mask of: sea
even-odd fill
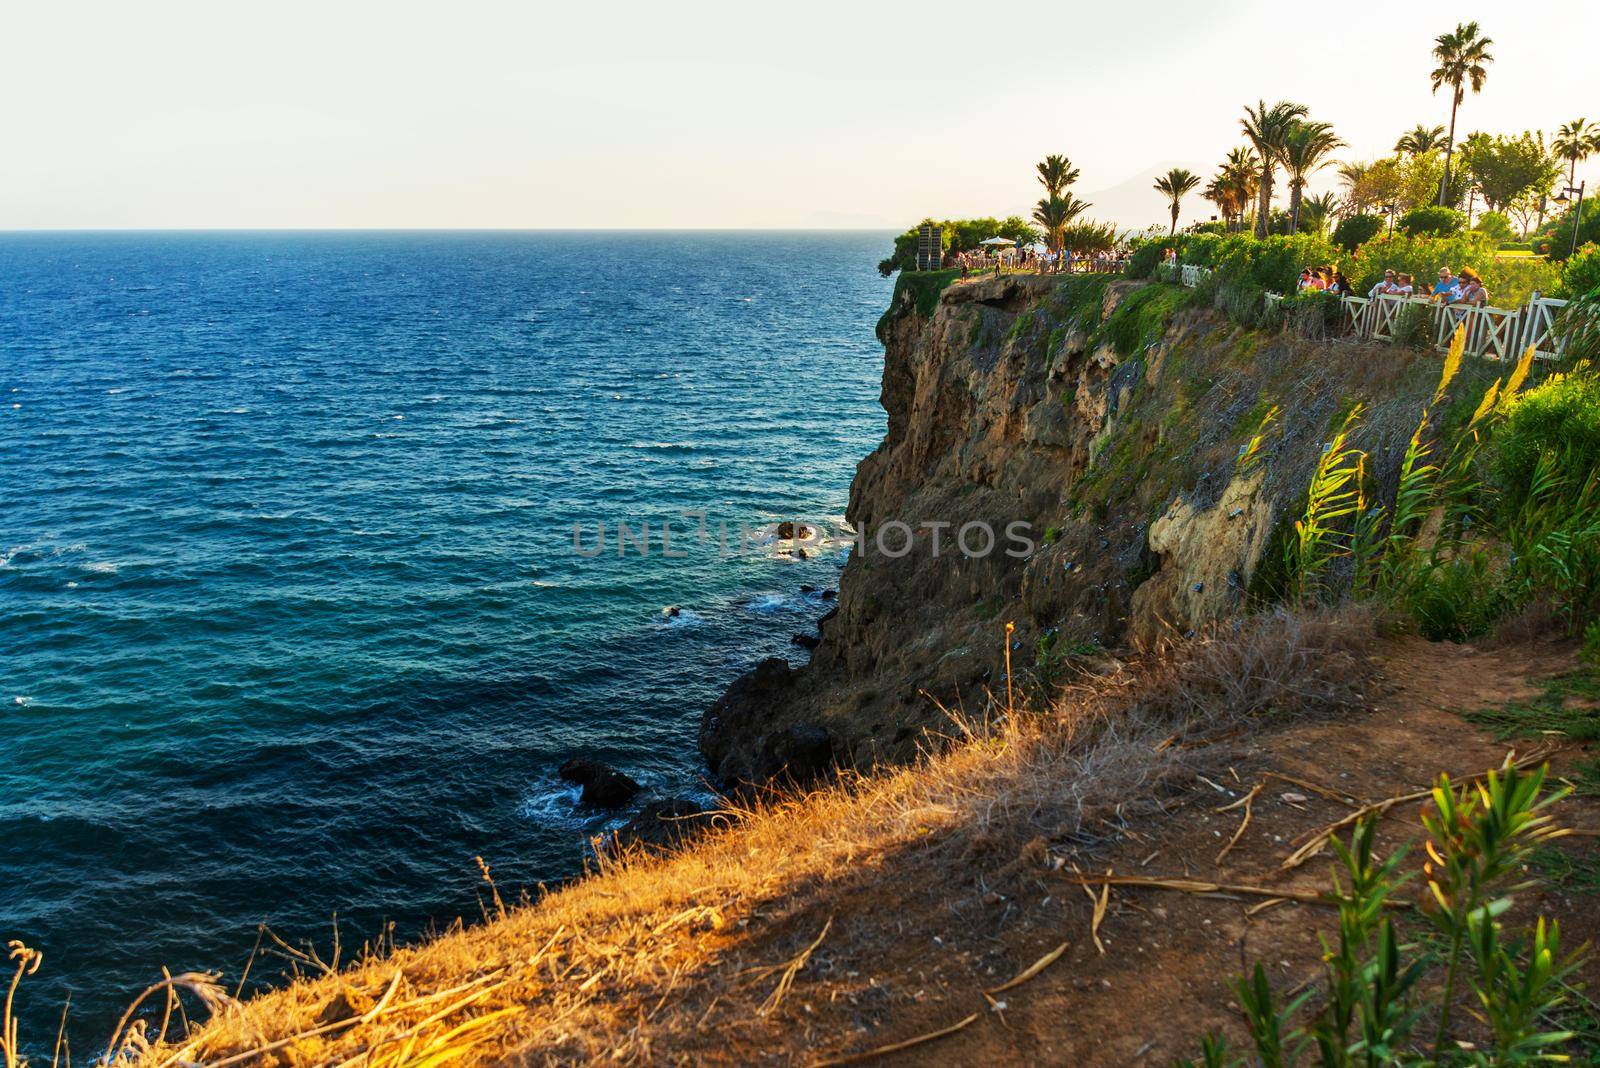
[[[390,937],[400,943],[482,915],[482,858],[507,901],[581,872],[592,843],[629,814],[587,809],[556,768],[574,754],[607,760],[645,785],[641,798],[711,795],[695,740],[700,714],[733,678],[766,656],[805,657],[792,641],[824,612],[851,542],[843,515],[854,467],[883,437],[882,350],[872,331],[891,287],[874,269],[892,235],[866,232],[123,232],[0,234],[0,941],[18,939],[45,955],[16,995],[24,1045],[48,1053],[66,1000],[75,1055],[86,1060],[136,993],[169,971],[217,971],[231,992],[265,926],[291,946],[311,942],[323,958]],[[774,534],[785,519],[818,531],[804,558]],[[258,955],[246,991],[282,978],[283,958]]]

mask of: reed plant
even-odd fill
[[[1568,980],[1584,951],[1563,953],[1559,922],[1538,918],[1531,928],[1510,935],[1503,925],[1534,849],[1564,834],[1548,811],[1567,791],[1546,792],[1547,766],[1522,769],[1510,764],[1460,788],[1441,774],[1420,823],[1426,833],[1421,916],[1435,934],[1435,947],[1407,940],[1395,918],[1400,892],[1412,877],[1399,871],[1405,850],[1378,856],[1375,817],[1357,821],[1348,844],[1332,840],[1338,859],[1332,894],[1338,909],[1337,940],[1324,944],[1322,982],[1284,1003],[1260,963],[1235,985],[1246,1021],[1253,1057],[1233,1053],[1218,1034],[1204,1038],[1200,1061],[1178,1061],[1179,1068],[1236,1068],[1250,1063],[1275,1068],[1314,1064],[1327,1068],[1469,1065],[1521,1066],[1567,1061],[1560,1051],[1575,1035],[1548,1022],[1568,1001]],[[1457,996],[1466,980],[1486,1042],[1452,1042]]]

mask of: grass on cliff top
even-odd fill
[[[955,717],[951,742],[914,766],[850,776],[803,795],[774,795],[723,814],[721,825],[681,853],[663,856],[639,849],[602,859],[589,877],[529,904],[507,907],[489,885],[483,892],[492,921],[319,974],[311,956],[301,958],[313,975],[242,1004],[223,999],[212,1020],[182,1036],[178,1013],[163,1023],[158,996],[149,1019],[151,1044],[133,1043],[129,1068],[180,1063],[297,1065],[365,1063],[368,1067],[516,1059],[522,1063],[691,1063],[712,1043],[732,1062],[805,1041],[810,1059],[844,1051],[861,1040],[850,1028],[816,1030],[807,1000],[837,995],[872,1006],[881,995],[869,962],[934,933],[917,929],[902,934],[851,905],[923,895],[975,907],[1035,841],[1069,839],[1098,814],[1157,811],[1153,794],[1194,776],[1183,760],[1221,777],[1219,752],[1168,745],[1174,734],[1225,728],[1251,713],[1359,708],[1371,625],[1368,617],[1277,615],[1207,633],[1075,686],[1034,713],[1007,715],[993,702],[978,720]],[[822,970],[805,966],[819,945]]]
[[[945,269],[934,271],[903,271],[898,275],[890,307],[898,307],[903,292],[912,293],[917,313],[925,318],[931,317],[936,309],[942,292],[954,281],[959,278],[961,273],[959,269]]]
[[[1122,300],[1100,328],[1100,337],[1109,342],[1121,357],[1138,355],[1163,336],[1173,315],[1192,300],[1190,292],[1181,287],[1164,284],[1154,284],[1135,291]]]

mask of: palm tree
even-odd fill
[[[1445,137],[1445,129],[1442,125],[1429,128],[1420,124],[1412,130],[1404,134],[1397,140],[1394,149],[1397,155],[1405,154],[1415,158],[1428,154],[1440,147]]]
[[[1154,188],[1168,197],[1170,201],[1171,227],[1170,236],[1175,234],[1180,213],[1182,197],[1194,189],[1201,182],[1200,178],[1184,168],[1174,168],[1154,182]]]
[[[1339,164],[1338,173],[1341,181],[1344,185],[1346,194],[1345,203],[1352,214],[1362,214],[1369,205],[1370,200],[1364,187],[1372,166],[1364,162],[1352,161]]]
[[[1059,196],[1051,196],[1038,201],[1031,218],[1046,230],[1051,250],[1060,252],[1063,232],[1074,219],[1091,205],[1076,198],[1069,193]]]
[[[1206,184],[1200,196],[1214,204],[1223,220],[1231,228],[1235,192],[1221,171]]]
[[[1260,179],[1258,188],[1256,233],[1259,238],[1267,235],[1270,216],[1274,170],[1281,160],[1284,141],[1292,124],[1307,115],[1307,107],[1283,100],[1269,107],[1262,99],[1256,108],[1245,106],[1245,118],[1241,120],[1241,129],[1260,157]]]
[[[1219,175],[1233,191],[1233,209],[1231,215],[1236,221],[1236,226],[1242,228],[1244,213],[1249,207],[1258,191],[1260,159],[1250,147],[1241,146],[1232,149],[1219,170]]]
[[[1316,195],[1307,196],[1302,200],[1300,220],[1305,230],[1319,234],[1323,233],[1329,219],[1335,215],[1339,207],[1338,199],[1331,191]]]
[[[1289,176],[1290,202],[1290,233],[1297,232],[1300,207],[1306,185],[1311,174],[1329,164],[1328,153],[1346,144],[1333,133],[1330,122],[1296,121],[1291,124],[1283,145],[1282,161]]]
[[[1589,156],[1600,151],[1600,123],[1589,123],[1581,117],[1560,127],[1552,144],[1552,150],[1556,156],[1569,162],[1568,187],[1574,183],[1576,165]]]
[[[1079,170],[1073,167],[1066,156],[1052,154],[1036,165],[1037,179],[1045,187],[1047,199],[1056,198],[1079,178]]]
[[[1430,77],[1433,92],[1448,84],[1452,89],[1452,101],[1444,176],[1440,186],[1439,205],[1445,206],[1448,199],[1451,160],[1453,152],[1457,110],[1464,98],[1466,85],[1475,93],[1481,91],[1487,75],[1487,65],[1493,62],[1493,56],[1487,51],[1493,40],[1482,36],[1477,21],[1457,25],[1456,31],[1438,36],[1432,55],[1438,65]]]

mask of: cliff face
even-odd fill
[[[1367,405],[1360,444],[1374,456],[1373,481],[1391,479],[1437,370],[1436,359],[1387,346],[1304,341],[1286,332],[1268,336],[1236,328],[1215,312],[1187,310],[1188,293],[1169,287],[1090,278],[993,277],[930,291],[927,276],[904,279],[878,330],[886,349],[882,402],[888,414],[887,438],[858,466],[848,517],[867,537],[843,570],[837,612],[825,620],[810,664],[798,670],[772,660],[740,679],[703,717],[699,743],[714,772],[729,782],[814,773],[831,762],[862,766],[914,756],[926,732],[950,726],[949,709],[981,709],[987,689],[1004,691],[1004,624],[1015,622],[1011,660],[1016,684],[1045,685],[1062,659],[1149,639],[1169,628],[1181,633],[1242,608],[1255,585],[1269,585],[1286,523],[1303,508],[1304,491],[1323,445],[1354,403]],[[1020,553],[1017,534],[1032,540],[1032,552]]]

